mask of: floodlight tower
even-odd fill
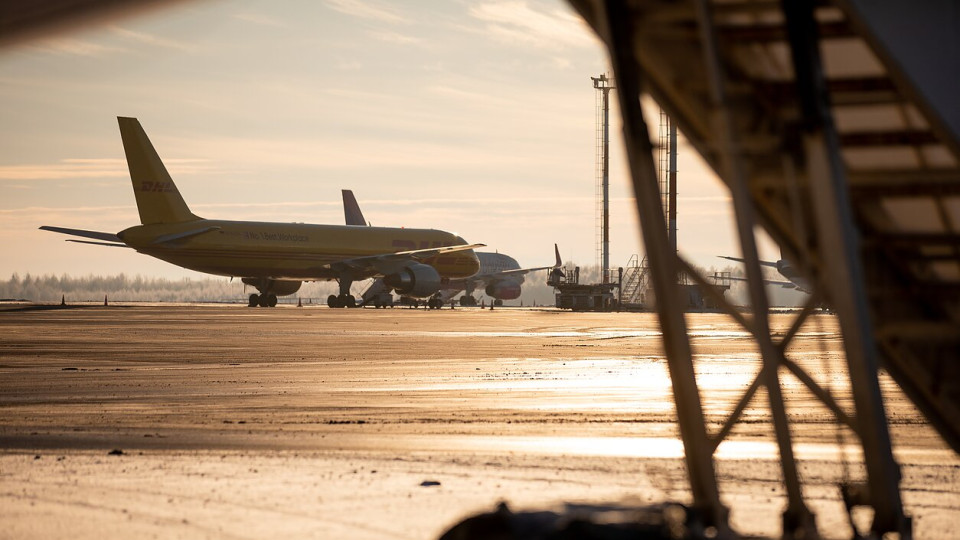
[[[674,253],[677,253],[677,125],[661,108],[660,113],[659,138],[659,179],[662,203],[668,231],[669,242]]]
[[[596,155],[598,232],[598,256],[601,274],[601,283],[609,283],[609,92],[614,88],[612,79],[603,74],[598,77],[591,77],[594,87],[597,91],[597,128]]]

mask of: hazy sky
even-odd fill
[[[595,262],[595,92],[589,78],[609,69],[604,50],[583,22],[563,2],[493,0],[429,2],[361,0],[291,1],[222,0],[187,3],[0,49],[0,249],[0,277],[17,273],[141,273],[152,276],[194,276],[198,274],[125,250],[64,242],[64,236],[36,230],[44,224],[115,232],[139,223],[115,116],[139,118],[193,212],[207,218],[343,223],[340,188],[352,188],[373,225],[443,228],[513,256],[523,265],[551,264],[553,242],[560,244],[562,258],[589,265]],[[680,145],[680,247],[696,264],[725,266],[715,255],[740,253],[734,238],[727,193],[686,146]],[[620,120],[613,114],[611,265],[621,266],[642,249],[619,136]]]

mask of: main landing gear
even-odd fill
[[[245,277],[240,279],[244,285],[256,288],[257,292],[249,295],[248,307],[273,307],[277,306],[278,300],[278,296],[292,295],[300,289],[302,282],[298,280],[275,279],[266,277]]]
[[[467,307],[478,306],[477,299],[471,295],[465,295],[460,298],[460,302],[461,306]]]
[[[275,307],[278,301],[276,294],[270,293],[258,294],[254,293],[249,296],[249,300],[248,307]]]
[[[330,295],[327,300],[328,306],[332,308],[341,308],[346,307],[353,308],[357,307],[356,298],[349,294],[342,294],[340,295]]]

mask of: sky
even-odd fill
[[[138,117],[192,211],[205,218],[343,224],[340,189],[353,188],[366,218],[375,225],[446,229],[516,258],[524,267],[553,263],[553,244],[558,242],[563,260],[589,266],[596,263],[595,91],[589,78],[610,70],[603,46],[566,3],[550,0],[492,0],[433,2],[342,0],[270,2],[259,0],[208,0],[183,3],[16,44],[0,50],[0,274],[140,274],[156,277],[202,277],[196,273],[126,250],[64,242],[65,236],[37,230],[40,224],[116,232],[139,222],[115,117]],[[679,149],[679,250],[696,265],[726,267],[717,254],[739,255],[728,192],[682,140]],[[615,108],[611,116],[611,266],[625,266],[632,254],[643,253],[620,134],[620,121]],[[776,247],[764,241],[761,256],[776,261]],[[657,105],[648,102],[648,123],[656,126]]]

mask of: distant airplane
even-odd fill
[[[794,289],[811,295],[812,290],[812,286],[807,278],[799,273],[789,260],[785,259],[781,257],[777,262],[759,260],[760,265],[776,268],[779,273],[790,281],[766,280],[765,278],[764,283],[771,285],[777,285],[789,289]],[[717,256],[721,258],[742,263],[745,259],[726,256]],[[735,277],[729,277],[729,279],[737,281],[747,281],[747,278]]]
[[[304,281],[335,280],[339,282],[340,295],[329,295],[328,305],[332,307],[355,307],[356,299],[348,292],[353,281],[377,277],[402,294],[419,298],[432,297],[450,280],[466,278],[475,274],[481,266],[473,249],[485,244],[467,244],[464,239],[452,233],[431,229],[394,228],[214,220],[201,219],[190,211],[137,119],[118,117],[121,135],[142,225],[131,227],[116,234],[48,226],[39,229],[93,239],[67,241],[129,248],[182,267],[210,274],[243,278],[242,282],[256,288],[260,294],[250,294],[249,306],[274,307],[278,296],[294,294]]]
[[[476,252],[479,262],[479,272],[467,278],[451,279],[445,283],[436,297],[427,302],[430,308],[439,308],[462,291],[467,293],[459,299],[462,306],[475,306],[478,302],[473,295],[475,288],[482,288],[488,296],[494,299],[495,305],[502,305],[503,300],[510,300],[519,298],[524,277],[529,272],[559,268],[562,263],[555,243],[556,264],[552,266],[522,268],[513,257],[498,253]],[[353,191],[344,189],[342,193],[344,209],[345,224],[355,226],[368,226],[369,222],[364,217]],[[363,293],[364,303],[386,304],[387,300],[382,295],[387,293],[390,289],[378,279]]]
[[[502,304],[504,300],[511,300],[521,297],[521,287],[527,273],[543,270],[550,270],[558,268],[562,265],[556,243],[555,245],[556,263],[552,266],[521,268],[517,261],[511,257],[503,254],[497,253],[476,252],[480,263],[480,268],[476,275],[467,278],[450,280],[439,293],[445,301],[451,299],[462,290],[466,293],[460,299],[460,304],[464,306],[477,306],[477,300],[473,295],[475,289],[482,288],[487,295],[494,299],[494,304],[498,306]]]

